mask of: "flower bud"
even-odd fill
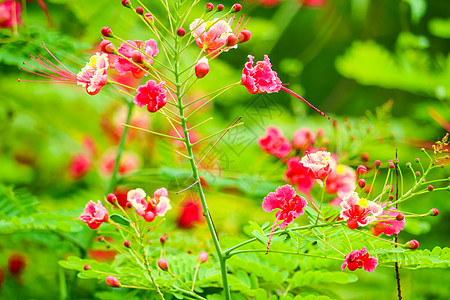
[[[131,244],[132,243],[128,240],[125,240],[124,242],[124,246],[128,248],[130,248]]]
[[[181,27],[179,29],[178,27],[176,34],[177,32],[177,35],[181,37],[185,35],[186,33],[185,29]]]
[[[235,46],[238,42],[238,38],[233,34],[232,34],[228,36],[226,40],[226,45],[227,47],[231,47]]]
[[[408,241],[405,245],[407,248],[408,246],[408,248],[413,250],[418,248],[419,246],[419,242],[416,240],[412,240]]]
[[[358,176],[359,176],[363,175],[367,173],[367,169],[364,165],[360,165],[360,167],[359,165],[356,171],[357,175]]]
[[[389,169],[393,170],[394,168],[395,170],[395,166],[392,162],[390,165],[389,163]]]
[[[144,56],[140,51],[136,50],[135,49],[132,53],[132,58],[133,62],[140,64],[142,64],[144,61]]]
[[[420,158],[415,158],[415,162],[419,163],[420,162]]]
[[[26,263],[25,258],[23,255],[19,254],[14,254],[10,256],[8,262],[8,267],[11,274],[16,275],[22,273],[26,266]]]
[[[161,238],[160,236],[160,241],[163,246],[166,242],[166,239],[163,235]]]
[[[100,48],[102,52],[110,54],[114,54],[118,52],[114,46],[111,41],[107,40],[103,40],[100,44]]]
[[[168,271],[169,268],[168,265],[167,261],[164,259],[159,259],[157,263],[160,269],[164,271]]]
[[[131,203],[129,202],[127,202],[126,205],[127,208],[129,209],[133,207]]]
[[[217,11],[223,11],[224,9],[224,5],[222,4],[218,4],[217,7]]]
[[[399,159],[395,158],[393,161],[394,164],[399,164]]]
[[[149,13],[145,13],[145,14],[144,16],[146,21],[154,22],[154,17]]]
[[[99,236],[101,237],[98,237],[98,241],[101,242],[105,242],[105,238],[103,236]]]
[[[164,233],[164,235],[163,235],[166,239],[167,241],[169,238],[169,234],[168,233]]]
[[[86,270],[90,270],[91,268],[92,267],[88,264],[86,264],[86,266],[85,264],[83,268],[86,272]]]
[[[114,35],[111,28],[107,27],[103,27],[101,30],[102,35],[105,37],[114,37]]]
[[[393,196],[392,194],[388,196],[388,199],[392,201],[394,198],[394,194]]]
[[[122,4],[124,7],[131,8],[131,1],[129,0],[122,0]]]
[[[397,213],[396,220],[398,221],[402,221],[406,218],[405,217],[403,213],[399,213],[398,215]]]
[[[411,166],[411,162],[407,162],[406,165],[407,167]]]
[[[137,14],[142,15],[144,14],[144,10],[143,7],[139,6],[140,7],[137,7],[135,11],[136,11]]]
[[[432,185],[428,185],[427,188],[429,192],[430,190],[430,192],[434,190],[434,187]]]
[[[156,214],[151,211],[149,211],[145,213],[144,218],[146,222],[151,222],[155,219],[156,215]]]
[[[380,160],[376,160],[374,163],[375,167],[378,168],[381,166],[381,161]]]
[[[233,5],[232,8],[232,12],[238,13],[236,12],[238,12],[242,9],[242,5],[237,3]]]
[[[243,30],[239,33],[238,38],[239,43],[244,43],[250,40],[251,36],[251,32],[250,31],[245,29],[246,30]]]
[[[214,5],[211,3],[207,3],[205,6],[205,12],[210,12],[214,9]]]
[[[420,177],[421,175],[420,171],[416,171],[415,174],[418,178],[419,175]]]
[[[365,152],[361,154],[361,160],[366,162],[368,161],[370,157],[368,153],[366,152]]]
[[[110,275],[105,278],[105,282],[108,286],[113,287],[120,287],[121,284],[120,284],[119,280],[115,277],[111,275]]]
[[[363,179],[359,179],[358,184],[358,185],[360,188],[364,188],[366,184],[366,181]]]
[[[429,212],[428,214],[432,216],[437,216],[439,214],[439,210],[436,208],[432,208]]]
[[[207,252],[203,251],[201,251],[198,255],[198,260],[202,263],[204,263],[208,260],[208,256]]]
[[[116,195],[112,193],[111,193],[107,195],[107,201],[112,204],[115,204],[118,200]]]
[[[195,74],[198,79],[205,77],[209,71],[209,66],[208,61],[205,57],[201,59],[200,59],[196,65],[195,66]]]

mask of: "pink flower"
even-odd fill
[[[13,27],[14,24],[18,25],[22,25],[22,21],[21,16],[22,9],[21,4],[15,1],[11,0],[7,0],[0,3],[0,28]]]
[[[108,55],[103,53],[96,53],[96,55],[92,56],[89,63],[77,74],[77,84],[86,87],[87,94],[94,95],[98,93],[102,87],[106,85],[108,81],[107,73],[108,67],[109,69]]]
[[[114,67],[122,76],[127,72],[131,72],[135,78],[139,78],[145,75],[145,73],[142,69],[148,70],[150,68],[144,65],[151,65],[153,62],[152,57],[156,56],[159,52],[156,41],[153,38],[144,42],[138,40],[132,41],[127,39],[126,43],[122,43],[118,50],[119,53],[127,58],[124,58],[118,55]],[[132,62],[133,54],[141,57],[143,61],[137,65],[142,67],[140,68]],[[139,51],[134,48],[142,50],[147,55],[144,55]]]
[[[170,204],[170,200],[168,198],[168,193],[167,189],[163,188],[156,190],[151,200],[146,194],[143,190],[138,188],[139,189],[132,190],[128,192],[127,199],[135,209],[137,214],[141,216],[148,222],[153,221],[157,214],[159,216],[164,216],[166,212],[172,208]]]
[[[232,17],[228,23],[224,20],[220,20],[217,18],[211,21],[205,21],[202,19],[196,19],[191,23],[189,27],[196,41],[197,46],[202,49],[208,54],[213,53],[209,56],[214,57],[223,51],[227,51],[232,48],[237,48],[237,45],[227,47],[227,38],[232,35],[238,36],[241,31],[245,28],[245,24],[242,24],[244,20],[244,16],[240,18],[237,23],[234,30],[231,27],[236,17]]]
[[[100,201],[99,200],[97,204],[91,200],[86,205],[83,213],[80,215],[79,219],[83,222],[87,224],[92,229],[96,229],[103,223],[108,221],[109,217],[107,209],[102,205]]]
[[[363,198],[360,199],[356,192],[350,192],[345,198],[344,196],[340,205],[341,209],[340,216],[346,221],[350,229],[354,229],[360,226],[365,226],[377,220],[377,216],[381,215],[383,212],[383,208],[378,204],[372,201],[368,201],[367,199]]]
[[[332,194],[337,193],[339,197],[343,197],[352,191],[354,191],[356,187],[356,182],[357,178],[356,173],[351,167],[344,165],[338,164],[329,175],[326,180],[326,189],[327,193]]]
[[[287,168],[285,177],[288,182],[292,184],[296,184],[299,191],[303,193],[309,194],[315,181],[308,176],[308,168],[304,166],[300,161],[300,157],[292,157],[287,162]]]
[[[326,178],[332,171],[331,161],[332,159],[330,153],[325,151],[319,151],[307,154],[301,158],[301,162],[304,166],[308,168],[308,175],[313,179],[318,179],[322,180]]]
[[[241,82],[247,89],[251,94],[262,93],[274,93],[282,90],[295,97],[305,102],[309,106],[318,112],[322,115],[328,118],[325,114],[313,106],[307,101],[299,95],[288,89],[283,86],[281,81],[278,77],[276,72],[272,70],[272,66],[269,58],[266,54],[263,61],[258,61],[254,67],[253,64],[254,57],[248,54],[249,62],[245,63],[241,79]]]
[[[365,271],[369,272],[373,272],[377,266],[378,262],[378,259],[376,258],[369,257],[369,255],[365,246],[360,250],[357,250],[353,251],[347,255],[345,256],[345,260],[341,267],[342,271],[343,271],[347,266],[350,271],[354,271],[359,268],[363,268]]]
[[[287,156],[290,152],[292,147],[290,143],[283,135],[280,129],[272,126],[269,126],[266,131],[266,136],[258,139],[258,144],[264,151],[276,156],[280,158]]]
[[[312,130],[306,127],[302,127],[294,133],[293,140],[294,149],[307,151],[312,146],[316,139],[315,135],[312,131]]]
[[[181,209],[179,213],[177,221],[178,227],[183,228],[190,228],[194,227],[195,223],[200,223],[204,222],[204,217],[201,212],[203,211],[202,206],[200,202],[194,198],[189,198],[182,202],[180,207]]]
[[[304,213],[304,209],[307,205],[307,201],[302,197],[296,194],[295,189],[289,185],[285,185],[276,189],[276,192],[272,192],[267,195],[263,200],[262,205],[263,209],[267,212],[271,212],[275,209],[281,209],[276,212],[276,218],[271,230],[268,243],[266,255],[269,250],[270,242],[274,231],[277,224],[280,229],[284,229],[286,226],[294,221],[294,219],[298,217]],[[278,223],[281,219],[283,222],[279,224]]]
[[[393,234],[398,234],[402,230],[405,225],[405,221],[404,219],[400,221],[396,220],[397,215],[402,214],[397,211],[395,207],[391,207],[387,210],[384,210],[382,216],[378,217],[379,222],[374,222],[370,228],[373,235],[377,236],[382,233],[387,234],[385,235],[390,236]],[[383,221],[383,217],[384,218],[390,219],[386,221]],[[388,206],[386,202],[383,206],[384,207]]]
[[[143,107],[147,105],[147,110],[150,112],[155,112],[166,105],[167,101],[167,90],[162,86],[166,83],[163,81],[158,84],[153,80],[149,80],[146,84],[138,87],[137,90],[137,95],[133,98],[133,102],[139,107]]]
[[[90,157],[88,155],[81,153],[80,153],[75,156],[73,156],[70,162],[69,174],[72,179],[79,179],[86,175],[90,170],[92,166],[92,162]]]

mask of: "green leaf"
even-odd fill
[[[252,233],[258,241],[262,243],[263,245],[267,245],[268,243],[268,237],[264,235],[264,234],[257,230],[253,230],[255,231],[252,231]]]
[[[111,219],[115,222],[122,225],[126,226],[130,226],[131,221],[127,219],[121,215],[117,214],[114,214],[110,216],[110,220]]]
[[[411,11],[411,21],[417,24],[425,14],[427,7],[427,5],[426,0],[403,0],[410,5]]]

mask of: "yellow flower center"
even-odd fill
[[[341,175],[345,173],[345,166],[343,165],[337,165],[336,170],[337,173]]]
[[[97,62],[97,60],[96,56],[92,56],[89,63],[88,64],[88,65],[94,67],[94,69]]]
[[[358,205],[362,207],[366,207],[368,206],[368,202],[369,202],[366,198],[362,198],[358,200]]]

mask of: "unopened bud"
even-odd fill
[[[185,35],[186,33],[185,29],[181,27],[179,29],[178,27],[176,34],[177,32],[177,35],[181,37]]]
[[[376,160],[374,163],[375,167],[378,168],[381,166],[381,161],[380,160]]]
[[[232,12],[236,12],[236,13],[238,12],[242,9],[242,5],[237,3],[233,5],[232,8]]]
[[[119,280],[115,277],[111,275],[110,275],[105,278],[105,282],[108,286],[113,287],[120,287],[121,284],[120,284]]]
[[[145,13],[145,14],[144,16],[146,21],[154,22],[154,17],[149,13]]]
[[[137,14],[142,15],[144,14],[144,10],[143,7],[139,6],[140,7],[137,7],[135,11],[136,11]]]
[[[154,212],[150,211],[149,211],[145,213],[144,218],[146,222],[151,222],[155,219],[156,215]]]
[[[198,62],[195,66],[195,74],[198,79],[205,77],[208,74],[209,70],[209,66],[208,61],[205,57],[201,59]]]
[[[129,202],[127,202],[126,205],[126,207],[130,209],[131,208],[133,207],[131,203]]]
[[[132,53],[132,58],[133,62],[140,64],[142,64],[144,61],[144,56],[140,51],[136,50],[135,49]]]
[[[392,194],[388,196],[388,199],[392,201],[394,198],[394,196]]]
[[[107,201],[112,204],[115,204],[118,200],[116,195],[112,193],[111,193],[107,195]]]
[[[439,210],[436,208],[432,208],[429,212],[428,214],[432,216],[437,216],[439,214]]]
[[[107,27],[103,27],[101,30],[102,35],[106,37],[114,37],[114,35],[111,28]]]
[[[99,236],[101,237],[98,237],[98,241],[101,242],[105,242],[105,238],[103,236]]]
[[[416,171],[415,174],[418,178],[419,175],[420,177],[421,175],[420,171]]]
[[[131,8],[131,1],[129,0],[122,0],[122,4],[124,7]]]
[[[198,260],[202,263],[204,263],[208,260],[208,256],[207,252],[203,251],[201,251],[198,255]]]
[[[357,175],[358,176],[359,176],[363,175],[367,173],[367,169],[364,165],[360,165],[360,167],[359,165],[356,171]]]
[[[238,38],[239,43],[244,43],[250,40],[251,36],[251,32],[250,31],[245,29],[246,30],[243,30],[239,33]]]
[[[428,185],[427,188],[429,192],[430,190],[430,192],[434,190],[434,187],[432,185]]]
[[[398,160],[397,158],[393,160],[394,165],[395,164],[399,164],[399,158]]]
[[[168,265],[167,261],[164,259],[159,259],[157,263],[160,269],[164,271],[168,271],[169,268]]]
[[[364,188],[366,185],[366,181],[363,179],[359,179],[358,184],[358,185],[360,188]]]
[[[114,46],[111,41],[107,40],[103,40],[100,44],[100,48],[102,52],[110,54],[115,54],[117,51],[115,47]]]
[[[368,161],[370,157],[368,153],[366,152],[365,152],[361,154],[361,160],[366,162]]]
[[[164,235],[163,235],[166,239],[167,241],[169,238],[169,234],[168,233],[164,233]]]
[[[131,242],[129,240],[125,240],[124,242],[124,246],[128,248],[131,246]]]
[[[210,12],[214,9],[214,5],[211,3],[207,3],[205,6],[205,10],[206,12]]]
[[[166,239],[163,235],[161,238],[160,236],[160,241],[163,246],[166,242]]]
[[[407,162],[406,165],[407,167],[411,166],[411,162]]]
[[[420,159],[419,158],[415,158],[415,162],[419,163],[420,161]]]
[[[24,256],[20,254],[14,254],[10,256],[8,260],[8,268],[11,274],[16,275],[22,273],[26,266],[26,261]]]
[[[419,242],[416,240],[411,240],[409,241],[405,244],[408,248],[413,250],[418,248],[419,246]]]
[[[84,265],[83,269],[86,270],[92,269],[90,268],[92,267],[88,264]]]
[[[228,36],[226,40],[226,46],[231,47],[235,46],[238,42],[238,38],[234,35],[232,34]]]
[[[338,126],[338,120],[334,119],[333,118],[332,123],[333,128],[335,128],[335,130]]]
[[[217,7],[217,11],[223,11],[224,9],[224,5],[222,4],[218,4]]]
[[[390,165],[389,163],[389,169],[393,170],[394,168],[395,170],[395,165],[391,163]]]
[[[396,220],[398,221],[402,221],[406,218],[405,217],[403,213],[399,213],[398,215],[397,213]]]

